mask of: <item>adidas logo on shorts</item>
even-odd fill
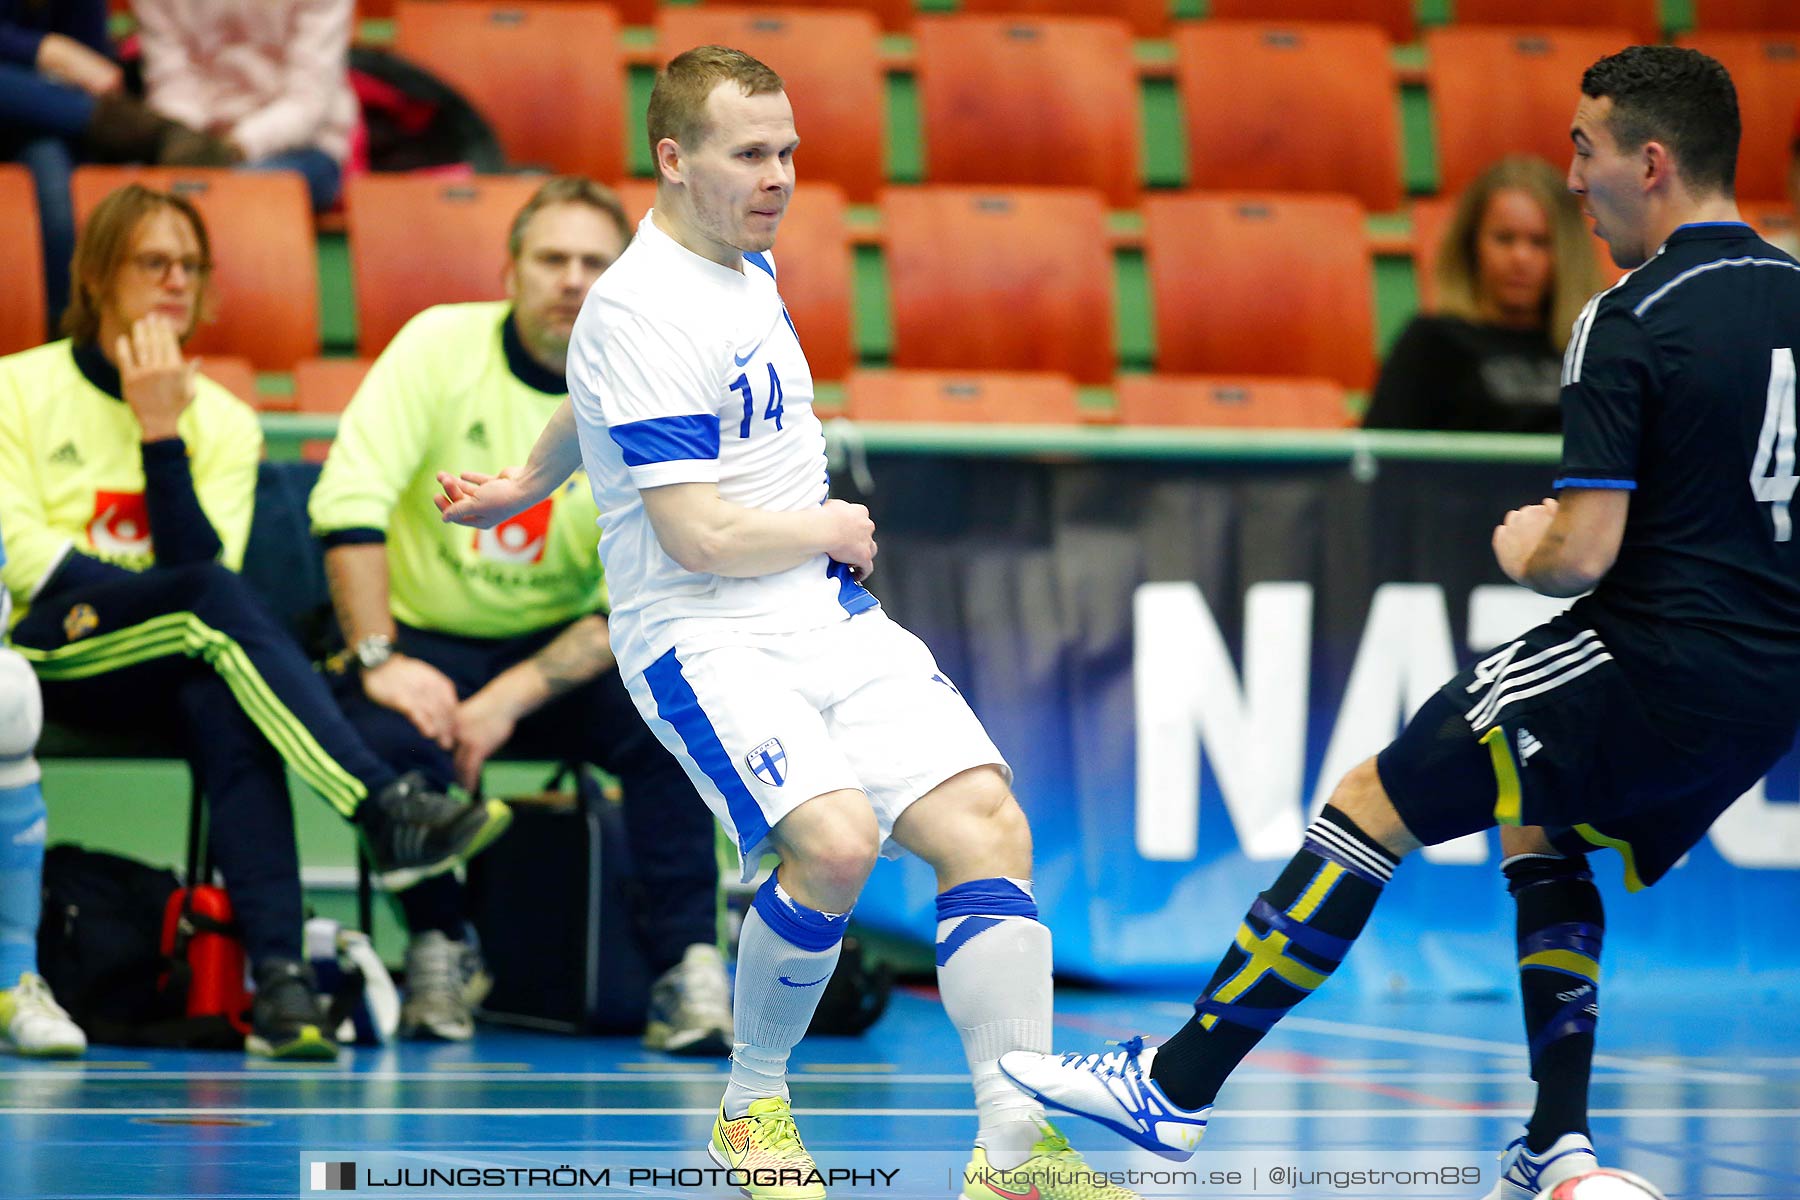
[[[1542,743],[1526,729],[1521,728],[1517,731],[1516,738],[1518,761],[1522,764],[1526,763],[1531,757],[1543,748]]]

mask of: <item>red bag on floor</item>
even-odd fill
[[[243,1050],[243,952],[232,923],[230,905],[218,888],[204,888],[191,906],[176,874],[119,856],[60,844],[47,850],[43,875],[44,905],[38,940],[40,969],[72,1016],[95,1044]],[[205,979],[203,1003],[190,1003],[189,985],[198,973]]]

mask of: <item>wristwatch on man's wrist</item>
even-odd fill
[[[378,668],[390,659],[396,651],[395,643],[393,637],[384,633],[375,633],[358,640],[353,648],[353,654],[361,669],[366,672]]]

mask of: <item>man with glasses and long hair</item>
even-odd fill
[[[255,412],[199,373],[181,347],[210,306],[211,248],[199,211],[179,196],[128,184],[97,206],[76,244],[65,339],[0,360],[0,514],[9,553],[0,575],[14,603],[11,642],[38,673],[48,718],[94,731],[145,731],[167,736],[182,748],[211,805],[210,840],[242,929],[256,985],[249,1050],[277,1057],[333,1058],[301,947],[303,913],[292,815],[284,767],[290,767],[360,831],[384,884],[396,890],[452,868],[490,843],[510,818],[504,804],[456,801],[387,766],[362,742],[290,635],[238,575],[249,536],[262,440]]]

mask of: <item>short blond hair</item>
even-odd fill
[[[110,193],[95,207],[80,231],[70,264],[71,296],[60,322],[63,333],[79,342],[94,342],[99,336],[104,298],[129,254],[136,231],[143,220],[161,209],[171,209],[183,215],[193,227],[201,258],[198,313],[209,317],[213,300],[211,276],[213,262],[209,236],[202,216],[192,202],[177,193],[157,191],[133,182]]]
[[[626,214],[619,196],[610,188],[581,176],[558,176],[549,179],[531,196],[514,217],[508,234],[508,256],[516,262],[522,252],[525,231],[531,220],[542,209],[561,204],[582,204],[597,210],[611,220],[619,231],[623,243],[629,244],[635,230]]]
[[[1493,196],[1502,190],[1520,190],[1532,196],[1544,211],[1551,231],[1552,277],[1544,314],[1548,333],[1557,350],[1565,350],[1573,325],[1587,301],[1603,284],[1590,233],[1576,198],[1567,190],[1561,173],[1540,158],[1522,155],[1503,158],[1480,174],[1459,197],[1438,251],[1435,267],[1438,313],[1474,321],[1480,314],[1477,241],[1481,224]]]
[[[649,145],[654,161],[659,142],[668,137],[689,150],[701,143],[706,135],[706,101],[718,85],[728,81],[736,83],[746,97],[785,91],[781,77],[765,64],[743,51],[717,45],[704,45],[687,50],[670,61],[657,78],[649,102],[646,121]]]

